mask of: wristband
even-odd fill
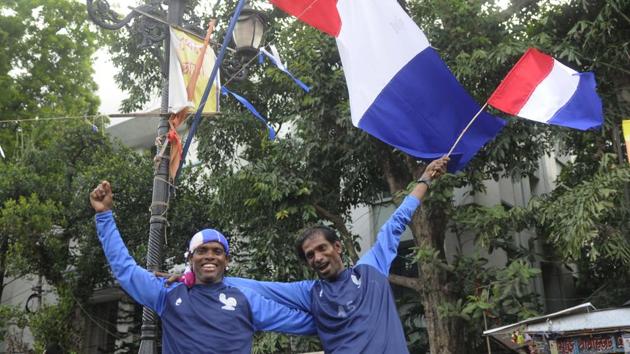
[[[424,177],[422,177],[416,180],[416,183],[420,184],[421,183],[425,184],[428,187],[426,188],[430,188],[432,183],[431,178],[422,176]]]

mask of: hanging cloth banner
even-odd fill
[[[276,133],[272,126],[268,123],[267,119],[262,116],[248,100],[241,96],[229,90],[224,86],[221,89],[222,94],[227,96],[229,94],[231,95],[251,112],[254,116],[265,124],[268,130],[269,139],[274,140],[276,136]]]
[[[630,163],[630,120],[623,120],[622,123],[622,129],[626,147],[627,155],[628,162]]]
[[[169,113],[173,113],[169,119],[169,131],[167,135],[168,143],[171,144],[169,168],[169,176],[172,180],[176,177],[182,156],[183,146],[177,129],[186,119],[190,109],[197,109],[203,94],[215,61],[215,56],[213,50],[208,50],[210,39],[216,22],[212,20],[209,25],[205,39],[202,41],[174,28],[170,27],[171,33],[169,84]],[[218,76],[212,88],[207,102],[202,112],[207,114],[217,112],[219,105],[219,80]]]
[[[184,32],[170,27],[170,34],[169,86],[169,113],[175,114],[186,108],[194,110],[198,107],[216,59],[214,52],[205,45],[203,41]],[[218,74],[203,111],[204,114],[215,113],[219,111],[219,88],[220,86]],[[200,55],[204,51],[206,52],[200,64],[198,62]],[[193,79],[196,71],[199,71],[197,79]],[[194,86],[189,89],[191,81]]]
[[[271,53],[264,48],[260,48],[259,61],[261,65],[264,60],[264,56],[267,56],[272,63],[282,71],[292,78],[295,83],[302,88],[305,92],[309,92],[311,88],[297,78],[287,69],[286,65],[282,62],[278,52],[274,45],[270,45]]]

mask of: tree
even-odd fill
[[[7,246],[3,273],[15,277],[33,274],[43,276],[45,281],[56,289],[60,303],[48,307],[28,317],[28,323],[38,344],[46,343],[52,338],[57,338],[65,348],[81,351],[82,337],[71,333],[81,333],[80,321],[76,321],[78,313],[89,318],[85,313],[88,300],[95,289],[115,286],[107,266],[94,227],[94,211],[90,208],[87,195],[102,178],[110,180],[116,194],[115,212],[119,228],[132,255],[141,265],[146,253],[151,183],[152,161],[148,155],[140,155],[119,144],[111,142],[109,136],[92,130],[90,126],[80,120],[61,123],[42,123],[31,129],[43,138],[29,143],[30,148],[23,151],[19,160],[5,162],[0,173],[0,201],[0,241]],[[209,221],[201,214],[207,198],[205,192],[193,182],[195,174],[187,170],[190,182],[183,181],[178,192],[179,199],[171,208],[172,217],[169,239],[174,241],[173,253],[179,256],[185,251],[184,241]]]
[[[75,116],[92,115],[98,110],[98,100],[94,94],[96,86],[92,78],[91,58],[95,50],[97,37],[87,21],[85,6],[69,0],[7,0],[0,5],[0,83],[2,90],[0,101],[0,136],[7,158],[13,157],[15,150],[15,135],[19,132],[26,134],[30,132],[28,125],[22,126],[3,122],[14,120],[63,116]]]
[[[25,140],[46,139],[50,137],[42,131],[33,130],[34,125],[17,123],[22,119],[43,118],[61,116],[92,115],[98,107],[98,100],[93,93],[96,87],[91,77],[92,71],[90,59],[95,50],[96,36],[86,23],[85,8],[71,1],[59,0],[35,0],[31,1],[4,1],[0,7],[0,41],[2,45],[0,52],[0,82],[3,86],[0,102],[0,140],[7,157],[5,161],[17,159],[24,149],[31,148],[24,145]],[[0,284],[4,275],[6,251],[9,250],[6,237],[0,246]],[[11,191],[16,191],[15,187],[11,186],[2,191],[3,197],[0,201],[5,202]],[[28,188],[14,195],[16,202],[18,194],[28,197]]]

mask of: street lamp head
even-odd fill
[[[252,8],[247,3],[242,10],[234,29],[233,36],[236,52],[240,56],[247,58],[250,58],[257,54],[259,49],[263,43],[263,35],[265,31],[266,23],[266,16],[262,12]]]

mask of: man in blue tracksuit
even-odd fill
[[[195,284],[189,288],[180,284],[166,288],[165,281],[137,265],[122,241],[111,211],[113,200],[110,183],[104,181],[91,192],[90,201],[96,212],[96,228],[105,254],[114,274],[125,291],[139,303],[154,310],[162,319],[162,339],[163,353],[195,354],[200,353],[227,353],[250,354],[254,332],[259,330],[284,332],[294,334],[315,334],[315,326],[311,316],[304,312],[286,307],[263,297],[248,288],[235,287],[224,282],[224,272],[229,260],[229,246],[224,236],[216,230],[206,229],[193,236],[189,246],[189,259],[195,278]]]
[[[226,278],[226,283],[241,287],[247,287],[266,297],[288,306],[310,312],[316,321],[318,334],[326,353],[345,354],[391,354],[408,353],[405,337],[388,280],[390,265],[396,256],[400,237],[420,203],[432,180],[445,173],[448,158],[441,158],[430,163],[415,187],[380,230],[376,244],[351,268],[345,268],[341,259],[342,248],[339,239],[333,230],[324,226],[315,227],[304,232],[297,246],[298,254],[310,267],[316,271],[320,279],[289,283],[265,282],[239,278]]]

